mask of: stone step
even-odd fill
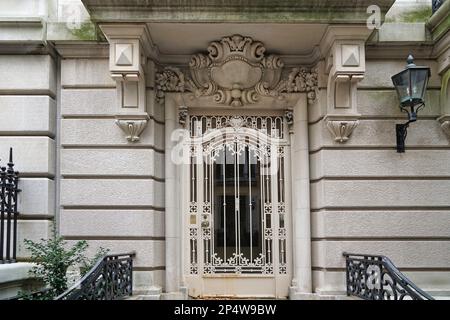
[[[144,290],[136,290],[134,291],[132,296],[124,300],[161,300],[162,288],[157,286]]]

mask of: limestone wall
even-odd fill
[[[139,290],[152,285],[163,285],[165,264],[164,251],[164,116],[162,108],[154,105],[152,83],[148,82],[147,95],[147,110],[151,118],[138,143],[129,143],[121,129],[116,125],[114,116],[117,111],[115,83],[110,76],[107,58],[99,58],[71,59],[61,60],[61,193],[60,232],[67,240],[87,239],[92,253],[99,247],[109,248],[112,254],[136,251],[135,268],[135,289]]]
[[[327,294],[342,293],[345,288],[345,260],[342,256],[343,252],[375,254],[386,255],[418,285],[429,293],[447,295],[450,291],[450,244],[449,240],[450,220],[450,150],[449,141],[437,120],[440,115],[440,79],[435,61],[429,60],[415,61],[419,65],[431,66],[432,75],[429,85],[425,109],[419,113],[419,120],[411,125],[408,131],[406,153],[396,153],[395,123],[406,122],[406,115],[400,112],[396,95],[390,77],[404,68],[404,61],[368,59],[365,79],[360,83],[358,91],[358,111],[363,117],[347,143],[341,144],[334,142],[323,121],[323,112],[326,108],[326,90],[323,82],[317,105],[310,107],[309,118],[311,181],[312,252],[313,286],[316,293]]]
[[[24,247],[24,238],[35,240],[48,237],[51,229],[51,223],[55,214],[55,203],[56,149],[55,138],[57,134],[56,123],[56,77],[55,60],[48,54],[36,54],[34,55],[1,55],[0,60],[0,121],[0,157],[2,166],[7,164],[9,148],[13,147],[15,167],[20,173],[19,188],[23,191],[19,196],[18,210],[20,214],[18,225],[18,260],[24,260],[29,256]]]

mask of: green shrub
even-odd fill
[[[31,252],[31,261],[36,264],[30,271],[33,276],[44,283],[46,290],[38,294],[22,293],[18,296],[23,299],[40,300],[51,300],[61,294],[68,289],[67,280],[67,272],[68,268],[74,266],[80,268],[80,274],[84,275],[93,267],[97,260],[104,256],[109,251],[101,247],[93,259],[89,259],[84,255],[89,244],[84,240],[76,242],[73,246],[69,247],[67,243],[62,237],[58,236],[54,230],[51,239],[42,239],[38,242],[26,239],[24,240],[26,248]]]

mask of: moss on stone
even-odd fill
[[[69,29],[72,35],[74,35],[77,39],[82,40],[95,40],[97,37],[95,25],[90,22],[85,22],[81,24],[80,28]]]
[[[413,11],[406,12],[400,15],[399,20],[400,18],[400,22],[414,23],[419,22],[425,22],[431,17],[432,13],[432,9],[428,6],[424,6]]]

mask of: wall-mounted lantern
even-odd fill
[[[417,112],[425,106],[424,97],[431,72],[429,67],[420,67],[415,65],[413,56],[409,54],[406,69],[392,77],[392,81],[397,91],[400,102],[400,109],[408,114],[408,121],[404,124],[396,124],[397,146],[397,152],[401,153],[405,152],[405,141],[407,134],[407,129],[410,123],[417,121]]]

